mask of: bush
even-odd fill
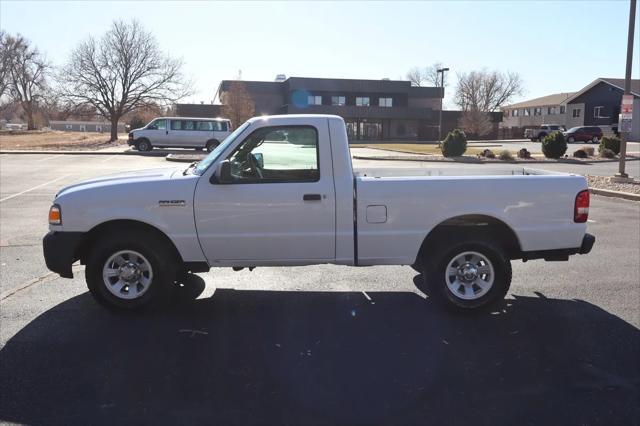
[[[508,161],[512,161],[513,159],[513,157],[510,151],[506,150],[502,150],[504,151],[501,151],[498,157],[501,160]]]
[[[531,157],[531,153],[525,148],[523,148],[519,150],[517,156],[522,159],[530,159]]]
[[[610,149],[606,148],[604,148],[604,149],[600,151],[600,156],[604,158],[614,158],[616,155],[614,151]]]
[[[599,152],[603,152],[604,149],[608,149],[614,152],[616,155],[620,153],[620,148],[621,142],[620,138],[616,137],[603,137],[599,145]]]
[[[543,154],[548,158],[552,158],[556,159],[562,157],[565,153],[567,149],[567,144],[563,134],[559,132],[553,132],[545,137],[542,142],[541,146]]]
[[[588,158],[588,155],[584,148],[577,149],[579,150],[574,151],[573,156],[577,158]]]
[[[459,156],[463,155],[466,151],[467,147],[467,139],[465,134],[462,130],[458,129],[454,129],[453,131],[449,132],[447,136],[443,142],[442,141],[441,149],[443,156],[448,157],[452,157]]]
[[[484,149],[479,155],[482,157],[494,159],[496,157],[494,153],[489,149]]]

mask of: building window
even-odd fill
[[[555,107],[548,107],[548,115],[555,115],[557,110],[558,109],[554,106]]]
[[[610,117],[602,115],[602,112],[604,108],[603,106],[597,106],[595,107],[594,108],[594,118],[610,118]]]
[[[530,110],[531,109],[528,108],[524,109],[524,116],[530,116]]]
[[[308,96],[308,105],[322,105],[322,97],[320,96]]]
[[[343,106],[346,104],[346,100],[345,96],[332,96],[331,101],[333,106]]]
[[[79,127],[80,131],[85,132],[86,130],[86,125],[82,124]]]
[[[541,116],[542,114],[542,109],[541,107],[537,107],[535,108],[534,109],[534,116]]]
[[[356,106],[370,106],[370,98],[368,97],[356,97]]]
[[[572,113],[573,118],[579,118],[581,114],[580,115],[581,111],[580,109],[574,109],[573,108]]]
[[[382,107],[392,107],[392,98],[379,98],[379,106]]]
[[[519,110],[518,109],[514,109],[513,111],[512,109],[512,117],[518,117],[519,114]]]
[[[73,129],[73,125],[69,124],[66,124],[65,127],[66,130],[71,130]]]
[[[565,114],[566,111],[566,107],[564,106],[560,106],[560,114]]]

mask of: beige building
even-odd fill
[[[506,106],[501,109],[503,113],[503,120],[499,128],[512,132],[515,137],[522,137],[525,128],[530,127],[535,127],[545,124],[554,124],[562,126],[566,126],[567,116],[567,100],[575,93],[569,92],[567,93],[559,93],[533,99]]]
[[[79,121],[70,120],[66,121],[50,121],[50,127],[52,130],[86,132],[110,133],[111,129],[111,125],[109,122],[89,121]],[[125,127],[124,123],[118,123],[118,133],[125,133]]]

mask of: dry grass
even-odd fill
[[[366,144],[350,144],[354,147],[362,147],[387,150],[392,151],[408,153],[438,155],[442,155],[440,148],[435,144],[412,144],[408,143],[388,144],[381,143],[379,144],[374,144],[368,143]],[[485,148],[468,147],[464,155],[475,155],[483,151]]]
[[[121,135],[118,141],[113,143],[109,142],[109,133],[92,133],[76,132],[54,131],[0,131],[0,149],[15,150],[88,150],[118,145],[126,143],[126,135]]]

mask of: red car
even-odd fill
[[[596,126],[585,126],[581,127],[574,127],[570,129],[563,133],[567,142],[571,143],[574,142],[589,142],[598,143],[601,138],[602,138],[603,134],[602,130]]]

